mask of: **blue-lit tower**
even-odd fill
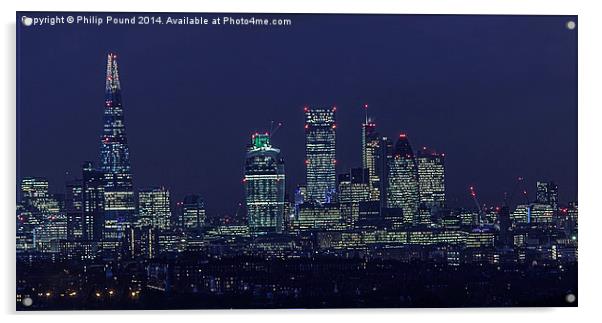
[[[109,53],[107,59],[104,116],[103,133],[101,139],[100,169],[104,174],[104,207],[103,244],[109,248],[117,246],[113,245],[122,239],[125,228],[129,225],[135,210],[135,205],[128,145],[125,128],[124,117],[124,112],[122,104],[121,87],[116,54]]]

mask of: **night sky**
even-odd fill
[[[524,176],[532,199],[536,180],[553,180],[558,184],[561,203],[577,199],[577,31],[566,29],[566,22],[577,17],[541,16],[320,15],[277,15],[273,17],[293,19],[292,27],[235,26],[127,26],[93,25],[17,26],[18,176],[44,176],[50,180],[51,191],[64,192],[64,180],[82,176],[80,166],[85,159],[98,164],[103,113],[106,55],[111,50],[118,54],[126,124],[135,187],[167,186],[176,200],[194,192],[203,196],[210,214],[231,213],[243,198],[242,178],[245,149],[253,132],[268,130],[272,120],[285,124],[273,137],[273,144],[282,150],[286,165],[288,192],[304,180],[304,152],[303,105],[337,106],[337,172],[361,165],[360,134],[364,103],[368,103],[380,134],[395,137],[403,130],[416,150],[424,145],[446,154],[446,175],[448,199],[452,206],[474,207],[466,187],[474,184],[482,203],[501,204],[504,192],[512,189],[517,176]],[[207,18],[228,16],[271,17],[262,14],[201,14]],[[25,13],[29,16],[47,16],[43,14]]]

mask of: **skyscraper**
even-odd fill
[[[390,138],[386,137],[379,137],[379,144],[376,156],[376,171],[379,175],[379,187],[380,199],[381,207],[386,207],[388,195],[387,191],[388,185],[388,167],[393,156],[394,147],[393,142]]]
[[[83,218],[83,228],[82,232],[84,240],[93,241],[97,242],[101,240],[104,234],[104,195],[105,189],[103,172],[96,170],[91,162],[84,162],[82,169]]]
[[[243,181],[244,185],[249,228],[253,234],[262,234],[274,232],[282,232],[283,227],[285,182],[284,162],[280,154],[280,150],[272,146],[270,142],[270,137],[268,133],[262,134],[257,133],[252,136],[252,142],[247,151],[245,166],[245,173]]]
[[[123,232],[128,225],[135,210],[134,196],[129,155],[129,149],[125,130],[124,115],[122,104],[121,87],[116,54],[109,53],[107,59],[104,117],[103,133],[101,140],[100,166],[105,178],[104,198],[106,239],[120,240],[123,236]]]
[[[537,184],[536,203],[551,205],[554,210],[558,208],[558,189],[557,185],[553,182],[548,182],[538,181]]]
[[[59,204],[57,200],[53,198],[49,191],[48,179],[40,177],[27,177],[22,179],[21,184],[21,189],[22,201],[25,206],[33,209],[38,212],[45,214],[53,214],[59,212]]]
[[[435,208],[441,208],[445,206],[445,179],[444,154],[433,151],[423,147],[423,149],[419,150],[416,157],[417,163],[419,184],[420,200],[420,204],[426,208],[431,210]]]
[[[65,210],[67,218],[67,239],[71,241],[83,240],[84,225],[83,210],[83,185],[82,180],[71,180],[66,183],[65,204]]]
[[[380,197],[380,175],[377,170],[377,166],[379,158],[378,153],[379,153],[380,139],[376,130],[376,124],[368,117],[367,110],[368,106],[367,104],[363,106],[366,111],[366,116],[365,121],[362,125],[362,134],[361,138],[362,142],[362,168],[368,169],[371,187],[372,187],[371,198],[377,201]]]
[[[401,208],[403,213],[404,224],[415,224],[418,216],[419,196],[418,171],[415,157],[412,149],[406,134],[401,133],[395,147],[393,158],[389,161],[388,170],[387,205],[388,208]]]
[[[161,230],[167,230],[171,228],[170,191],[163,187],[151,188],[153,189],[142,190],[139,192],[138,203],[138,209],[139,215],[137,223],[137,226],[151,226]]]
[[[355,225],[359,217],[359,208],[360,202],[364,202],[372,200],[373,187],[372,187],[369,174],[369,170],[366,168],[353,168],[348,173],[340,174],[338,180],[338,198],[341,208],[341,215],[343,220],[347,225],[351,226]]]
[[[314,108],[304,107],[305,119],[306,157],[305,163],[306,165],[306,179],[308,200],[323,203],[330,202],[331,198],[336,191],[336,128],[335,117],[336,107],[330,108]]]
[[[197,230],[203,227],[205,223],[206,217],[205,207],[203,199],[197,195],[189,195],[184,198],[181,207],[181,218],[182,227],[187,230]]]

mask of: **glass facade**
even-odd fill
[[[243,181],[245,191],[248,222],[252,234],[264,234],[274,232],[282,232],[283,228],[285,181],[284,162],[280,154],[280,150],[271,145],[269,135],[256,133],[252,137],[252,143],[247,151]]]
[[[120,240],[123,236],[124,231],[130,222],[135,209],[134,195],[129,156],[129,149],[126,135],[122,102],[120,79],[117,61],[117,55],[109,53],[107,59],[105,95],[104,120],[103,133],[101,138],[100,169],[104,174],[105,189],[104,193],[105,239]]]
[[[336,127],[335,118],[336,108],[316,108],[304,107],[305,117],[306,159],[306,179],[308,200],[320,203],[330,202],[336,190]]]
[[[137,226],[151,226],[161,230],[167,230],[171,228],[170,191],[163,187],[155,188],[146,190],[142,190],[139,192],[138,205],[138,217]]]
[[[401,134],[395,146],[394,154],[393,158],[389,161],[388,170],[387,207],[392,208],[400,208],[403,213],[403,221],[407,224],[415,224],[418,216],[419,196],[418,171],[416,161],[408,139],[405,134]]]

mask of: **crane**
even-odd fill
[[[271,121],[269,136],[270,140],[276,132],[280,129],[283,124],[282,122],[278,122],[275,128],[274,127],[274,121]]]
[[[481,224],[482,220],[482,214],[483,212],[481,207],[477,198],[476,190],[475,190],[474,186],[470,186],[469,189],[470,194],[477,208],[477,213],[478,211],[477,218],[477,224]]]

